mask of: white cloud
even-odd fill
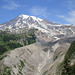
[[[63,18],[65,17],[62,15],[57,15],[58,17]]]
[[[30,10],[31,15],[42,17],[47,18],[49,14],[47,11],[47,8],[41,7],[32,7]]]
[[[11,0],[2,0],[7,3],[7,4],[3,6],[3,8],[8,9],[10,10],[15,9],[22,6],[22,5],[17,4],[15,1]]]
[[[66,21],[70,23],[75,25],[75,10],[72,11],[68,13],[68,17],[67,17],[63,15],[59,15],[58,17],[62,18]]]
[[[63,6],[69,10],[74,10],[75,8],[75,0],[66,0],[62,3],[62,7]]]
[[[62,7],[63,6],[68,10],[66,14],[67,15],[59,15],[57,16],[63,19],[69,23],[74,24],[75,24],[75,0],[66,0],[62,3]],[[69,12],[68,13],[68,11],[69,11]]]
[[[75,11],[73,11],[69,12],[69,14],[70,16],[65,18],[65,20],[73,24],[75,24]]]
[[[68,13],[70,14],[70,15],[75,17],[75,10]]]

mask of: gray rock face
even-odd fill
[[[19,70],[22,74],[22,75],[26,75],[24,74],[29,75],[41,75],[42,73],[42,71],[44,67],[46,64],[47,63],[53,62],[50,60],[52,60],[53,52],[50,52],[50,50],[46,51],[48,52],[43,51],[43,48],[37,43],[24,47],[20,48],[18,48],[12,51],[8,54],[7,53],[7,57],[5,57],[1,62],[4,64],[2,65],[0,64],[1,67],[6,68],[2,66],[5,66],[10,67],[12,75],[14,75],[15,73],[15,75],[19,74]]]
[[[11,75],[20,75],[18,74],[27,75],[43,75],[54,74],[52,73],[56,74],[57,66],[64,60],[64,56],[66,53],[69,47],[71,42],[66,42],[68,41],[63,42],[64,40],[61,41],[61,40],[58,41],[53,43],[49,42],[47,45],[47,42],[44,46],[39,42],[37,42],[35,43],[24,47],[18,48],[9,52],[4,55],[7,56],[3,58],[0,62],[0,71],[7,74],[8,75],[8,71],[10,71]],[[71,41],[71,37],[70,39],[65,39]]]

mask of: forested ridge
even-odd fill
[[[66,54],[63,62],[63,67],[62,74],[60,75],[75,75],[75,63],[71,65],[72,61],[71,63],[71,60],[75,60],[74,56],[75,57],[74,53],[75,55],[75,40],[71,45]]]
[[[0,34],[0,55],[7,51],[12,50],[16,48],[20,47],[31,44],[35,42],[36,42],[36,37],[34,33],[35,33],[36,29],[32,29],[28,30],[28,31],[24,33],[14,34],[16,33],[13,34],[9,32],[5,31],[1,31]]]

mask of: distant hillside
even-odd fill
[[[36,39],[34,32],[35,32],[35,29],[31,29],[29,30],[25,33],[21,34],[22,33],[18,34],[13,33],[15,34],[13,34],[9,32],[4,31],[0,32],[0,54],[2,54],[7,51],[10,50],[20,47],[34,43]]]

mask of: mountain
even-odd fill
[[[12,20],[11,20],[8,22],[1,24],[0,25],[0,30],[1,30],[0,32],[4,31],[8,33],[8,34],[5,35],[11,34],[15,34],[20,37],[16,37],[17,38],[21,37],[20,38],[22,39],[14,40],[18,42],[19,40],[20,44],[24,39],[24,43],[31,40],[31,43],[27,44],[22,47],[13,49],[14,50],[9,50],[1,55],[0,56],[0,74],[3,75],[55,75],[53,74],[57,75],[61,75],[61,71],[62,71],[61,66],[59,66],[64,60],[65,56],[67,53],[70,46],[73,41],[75,41],[75,26],[73,25],[65,25],[51,22],[45,19],[41,19],[34,16],[23,15],[19,15],[19,16]],[[32,34],[33,34],[33,32],[31,32],[34,30],[37,30],[34,33],[35,34],[36,38],[37,39],[32,39],[34,38]],[[4,42],[4,46],[6,44],[9,44],[6,42],[8,41]],[[5,36],[1,34],[2,35],[1,39],[3,42],[2,38]],[[10,41],[11,42],[12,41],[10,37],[9,43]],[[30,32],[27,31],[31,30],[33,30],[31,31]],[[60,71],[59,73],[56,72]],[[32,42],[33,40],[33,44]]]
[[[32,28],[36,28],[43,32],[47,33],[49,37],[50,36],[61,35],[70,36],[68,35],[73,36],[74,35],[75,37],[75,29],[74,31],[75,27],[75,26],[71,25],[64,25],[51,22],[45,19],[41,19],[34,16],[23,15],[19,15],[19,16],[12,20],[3,24],[0,24],[0,30],[5,30],[6,29],[11,31],[12,32],[16,31],[18,34],[18,30]],[[56,37],[55,36],[55,38],[56,38]]]

